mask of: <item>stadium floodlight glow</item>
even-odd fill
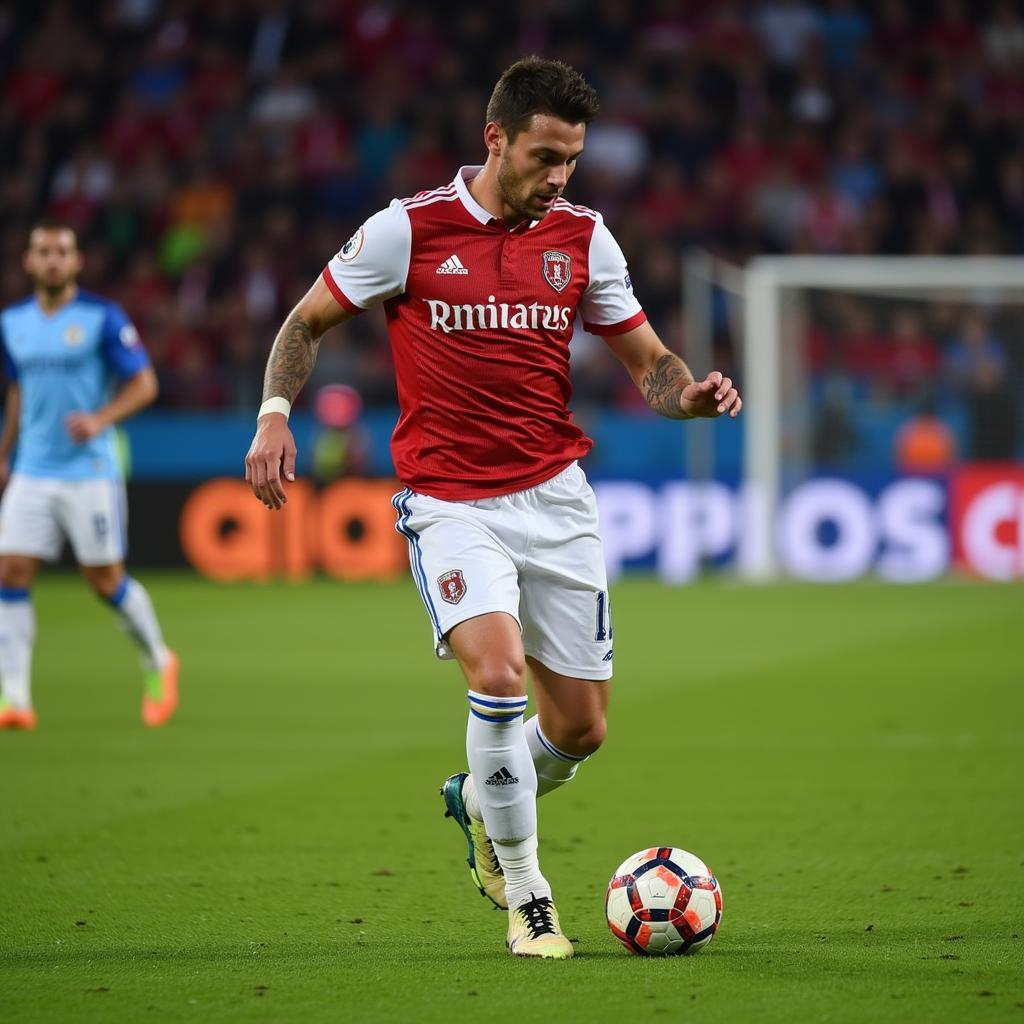
[[[738,574],[750,580],[771,580],[780,574],[776,524],[783,487],[785,383],[784,376],[784,294],[792,289],[822,289],[888,298],[967,300],[982,304],[1005,300],[1011,293],[1017,302],[1024,301],[1024,258],[997,257],[772,256],[753,259],[743,276],[743,360],[744,480],[751,493],[749,527],[751,537],[737,566]]]

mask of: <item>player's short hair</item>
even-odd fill
[[[501,125],[510,141],[528,126],[530,119],[537,114],[552,115],[570,124],[589,123],[600,109],[596,92],[576,70],[559,61],[528,55],[505,69],[495,86],[486,109],[486,120]]]
[[[75,243],[75,247],[78,248],[78,237],[76,229],[68,222],[59,218],[51,217],[43,217],[33,222],[29,228],[28,237],[30,240],[33,233],[38,230],[47,231],[67,231],[71,233]]]

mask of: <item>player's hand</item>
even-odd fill
[[[86,412],[72,412],[65,417],[65,427],[72,440],[80,444],[87,442],[98,435],[104,429],[105,424],[97,414]]]
[[[680,392],[680,408],[689,416],[714,418],[726,413],[734,419],[742,409],[742,401],[730,378],[724,377],[720,371],[712,371],[703,381],[690,383]]]
[[[256,433],[245,460],[246,467],[245,476],[257,498],[269,509],[280,509],[287,500],[283,480],[295,481],[296,445],[283,413],[272,412],[265,415],[258,420]]]
[[[5,456],[0,458],[0,489],[4,489],[9,481],[11,467],[9,458]]]

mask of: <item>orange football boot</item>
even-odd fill
[[[34,730],[37,726],[37,717],[33,709],[20,709],[0,699],[0,729],[23,730]]]
[[[151,727],[159,727],[165,724],[173,715],[178,705],[178,684],[179,658],[175,652],[168,650],[168,662],[162,671],[149,673],[146,678],[146,686],[142,703],[142,719],[145,725]]]

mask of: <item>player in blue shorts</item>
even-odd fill
[[[0,342],[8,385],[0,447],[0,484],[6,484],[0,507],[0,729],[32,729],[37,725],[30,689],[35,620],[30,590],[42,561],[56,561],[67,539],[90,587],[111,606],[141,653],[145,677],[141,716],[147,726],[163,726],[177,707],[178,657],[166,646],[148,592],[125,572],[126,514],[125,492],[112,427],[151,403],[158,393],[157,379],[133,324],[115,303],[80,290],[75,282],[83,263],[74,231],[62,223],[44,222],[32,229],[23,264],[33,284],[33,295],[0,311]],[[17,454],[12,474],[9,458],[17,442]]]

